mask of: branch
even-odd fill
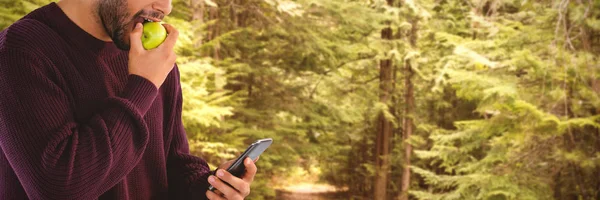
[[[566,9],[569,2],[569,0],[562,0],[559,4],[557,9],[558,9],[559,18],[557,21],[556,27],[555,30],[555,38],[553,42],[552,41],[552,45],[556,47],[557,42],[561,23],[564,22],[564,10]]]
[[[325,76],[329,75],[327,74],[342,67],[350,63],[359,61],[363,60],[367,60],[375,57],[371,57],[369,58],[361,58],[352,60],[345,62],[343,62],[338,65],[337,66],[326,71],[322,74],[321,75],[317,81],[317,82],[311,91],[309,97],[309,99],[312,99],[314,94],[315,94],[316,90],[321,82],[324,76]],[[372,80],[368,80],[361,84],[365,84],[371,81],[373,81]],[[378,77],[378,76],[373,79],[373,80],[379,78]]]

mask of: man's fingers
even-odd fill
[[[208,190],[206,193],[207,198],[211,200],[224,200],[226,199],[212,191]]]
[[[240,195],[237,190],[224,183],[223,181],[218,178],[214,176],[209,176],[209,178],[208,179],[210,184],[218,190],[223,193],[224,196],[228,198],[226,199],[235,199],[238,197],[240,197]],[[231,183],[230,183],[228,184],[235,185]],[[218,170],[221,171],[223,170]]]
[[[130,34],[130,50],[139,51],[137,52],[142,51],[144,50],[142,45],[141,38],[143,30],[143,26],[141,23],[137,23],[135,26],[135,27]]]
[[[226,168],[233,163],[233,160],[222,164],[217,171],[215,176],[210,176],[208,180],[211,185],[218,190],[212,193],[218,195],[217,191],[223,194],[227,199],[242,199],[250,194],[250,185],[252,182],[257,171],[257,167],[254,163],[259,159],[257,158],[254,162],[251,158],[247,157],[244,160],[244,165],[246,170],[243,177],[239,178],[226,171],[225,168]]]
[[[246,158],[244,161],[244,164],[246,168],[246,171],[242,178],[245,182],[249,183],[253,182],[254,176],[255,176],[257,172],[257,168],[255,164],[250,158]]]
[[[161,46],[164,48],[169,49],[173,49],[174,46],[178,38],[179,33],[174,27],[169,24],[162,24],[165,28],[166,29],[168,34],[167,37]]]
[[[223,181],[228,183],[237,191],[242,195],[240,196],[247,196],[250,192],[250,183],[237,177],[236,177],[225,170],[221,169],[217,171],[216,175]]]
[[[223,193],[220,191],[216,189],[213,191],[213,192],[217,194],[219,196],[223,196]]]

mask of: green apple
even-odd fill
[[[164,26],[159,22],[145,22],[147,23],[143,23],[143,29],[142,38],[141,38],[144,49],[148,50],[153,49],[157,47],[161,44],[163,43],[166,38],[167,34],[167,32]]]

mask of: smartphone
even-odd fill
[[[256,141],[249,146],[227,169],[227,171],[231,173],[233,175],[239,178],[244,175],[245,171],[245,166],[243,163],[245,158],[248,157],[252,159],[252,160],[256,160],[272,143],[274,141],[270,138],[265,138],[267,139],[261,139]],[[208,189],[212,191],[214,191],[215,188],[211,185],[210,185]],[[226,183],[227,185],[227,182],[223,182]]]

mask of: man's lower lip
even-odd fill
[[[151,18],[143,17],[146,22],[146,19],[151,22],[161,22],[161,20],[156,18]]]

